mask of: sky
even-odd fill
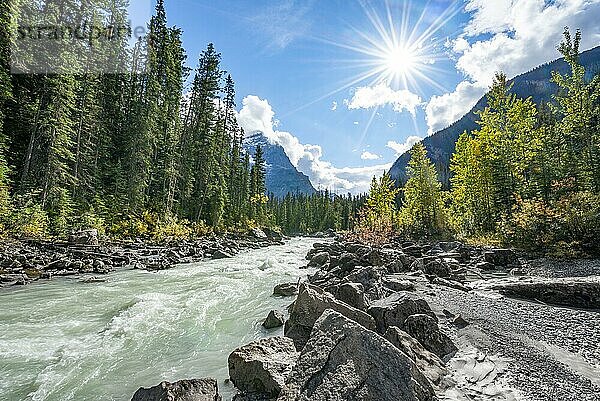
[[[398,156],[424,137],[444,128],[464,115],[486,91],[496,71],[504,71],[510,78],[560,56],[556,49],[565,26],[582,29],[582,51],[600,45],[600,0],[435,0],[423,1],[387,0],[166,0],[168,23],[183,28],[183,39],[190,67],[195,67],[200,53],[210,41],[222,55],[222,68],[228,71],[235,81],[240,124],[248,132],[260,129],[273,141],[282,145],[293,164],[310,178],[315,187],[341,193],[366,191],[372,177],[389,169]]]

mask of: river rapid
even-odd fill
[[[280,334],[281,329],[266,331],[260,324],[271,309],[283,309],[291,302],[291,298],[279,298],[271,296],[274,285],[283,282],[295,282],[307,272],[298,268],[306,263],[304,257],[315,241],[310,239],[292,239],[284,245],[243,252],[233,258],[183,265],[156,273],[137,270],[123,269],[109,275],[104,283],[81,283],[79,278],[42,281],[23,287],[12,287],[0,291],[0,400],[90,401],[129,400],[140,386],[154,386],[163,380],[174,381],[187,378],[216,377],[225,400],[234,395],[232,386],[223,382],[228,377],[227,358],[232,350],[255,339]]]

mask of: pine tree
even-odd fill
[[[410,151],[411,156],[407,170],[408,179],[403,189],[404,200],[400,215],[400,224],[407,234],[441,234],[445,228],[445,218],[444,205],[441,190],[441,184],[438,179],[435,167],[427,156],[427,152],[422,143],[417,143]]]

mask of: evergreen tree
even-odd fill
[[[408,179],[403,189],[404,197],[404,202],[400,214],[400,225],[405,232],[413,235],[417,233],[424,234],[428,233],[437,234],[442,233],[445,228],[445,218],[444,205],[441,190],[441,184],[438,179],[435,167],[427,156],[427,151],[421,142],[412,147],[411,153],[411,157],[408,164],[407,173]]]

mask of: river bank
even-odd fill
[[[244,234],[234,233],[207,236],[193,240],[175,239],[158,243],[140,240],[122,241],[99,240],[96,230],[84,231],[71,235],[68,241],[21,240],[11,239],[0,242],[0,287],[28,284],[38,280],[47,280],[54,277],[83,276],[89,281],[103,281],[102,276],[126,266],[138,269],[157,271],[171,268],[177,264],[191,263],[204,260],[230,258],[247,249],[256,249],[283,244],[283,235],[277,231],[254,229]]]
[[[428,243],[393,242],[380,248],[342,241],[329,244],[316,243],[307,256],[308,265],[317,269],[299,289],[299,295],[289,308],[289,316],[285,323],[285,336],[248,344],[233,352],[228,360],[231,381],[241,390],[235,400],[399,400],[584,400],[597,400],[600,393],[600,356],[597,351],[599,327],[597,318],[600,307],[600,277],[594,275],[600,267],[598,260],[531,260],[513,250],[470,246],[456,242]],[[577,272],[574,279],[569,272]]]

